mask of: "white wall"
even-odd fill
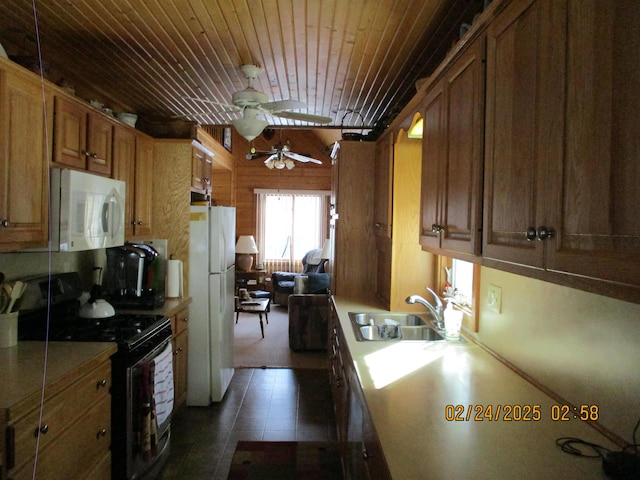
[[[640,364],[640,305],[625,302],[487,268],[482,268],[481,281],[479,331],[476,335],[481,342],[550,389],[575,405],[586,404],[599,406],[601,424],[630,443],[633,429],[640,416],[640,376],[637,369]],[[499,315],[487,307],[487,288],[490,283],[502,288],[502,311]]]

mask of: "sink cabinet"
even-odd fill
[[[633,2],[599,0],[585,1],[518,0],[510,3],[489,26],[487,46],[487,96],[483,254],[487,265],[519,272],[633,301],[640,301],[640,219],[636,208],[640,201],[640,138],[637,134],[636,112],[640,109],[640,81],[636,67],[640,60],[640,8]]]
[[[0,58],[0,186],[0,252],[30,248],[46,247],[48,237],[48,159],[51,148],[45,135],[45,121],[49,121],[48,129],[52,129],[53,95],[49,88],[45,87],[44,92],[47,108],[46,117],[43,108],[43,89],[38,77],[9,61]]]
[[[329,339],[330,377],[337,428],[338,441],[345,480],[357,479],[374,480],[390,480],[391,476],[374,426],[368,411],[362,389],[334,305],[332,300]]]

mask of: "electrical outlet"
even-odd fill
[[[499,314],[501,313],[502,301],[502,292],[501,287],[491,284],[488,286],[487,299],[487,305],[489,309]]]

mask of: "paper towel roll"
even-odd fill
[[[182,261],[172,259],[167,261],[167,291],[166,296],[169,298],[177,298],[182,297],[183,291],[182,278],[183,280],[183,268]]]

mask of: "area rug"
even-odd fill
[[[227,480],[342,480],[341,465],[337,446],[322,442],[305,442],[283,441],[278,442],[238,441]]]
[[[257,314],[241,313],[238,319],[238,323],[234,325],[234,368],[265,368],[328,369],[329,365],[326,351],[308,352],[295,352],[289,348],[288,333],[288,313],[286,308],[272,304],[271,311],[268,315],[269,324],[264,323],[264,338],[262,338]]]

